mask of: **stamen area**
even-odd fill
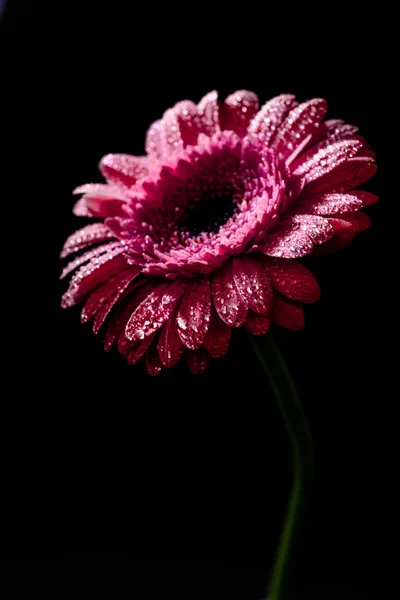
[[[197,237],[203,233],[208,234],[217,233],[221,227],[233,216],[238,212],[237,201],[233,196],[232,192],[228,191],[217,194],[213,191],[206,191],[202,193],[201,197],[188,212],[180,224],[180,228],[184,231],[191,237]]]

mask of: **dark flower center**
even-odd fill
[[[234,200],[232,193],[228,191],[219,195],[212,191],[204,191],[200,200],[191,208],[181,225],[184,230],[188,232],[191,237],[195,237],[203,233],[217,233],[222,225],[223,225],[234,215],[237,210],[237,201]]]

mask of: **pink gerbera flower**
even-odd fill
[[[314,99],[298,105],[293,95],[280,95],[259,108],[257,96],[251,92],[239,90],[220,103],[216,92],[209,93],[197,105],[189,101],[179,102],[148,128],[145,157],[110,153],[100,161],[100,170],[108,183],[83,185],[74,191],[83,195],[74,208],[75,215],[102,219],[79,230],[67,239],[61,257],[84,251],[64,268],[62,278],[79,267],[62,299],[62,307],[69,307],[84,301],[82,322],[93,319],[93,330],[96,334],[107,320],[105,350],[116,344],[120,352],[131,365],[145,355],[148,373],[155,376],[163,367],[173,367],[184,353],[190,370],[197,374],[205,369],[210,359],[224,356],[229,346],[232,328],[244,326],[255,335],[266,334],[271,322],[290,329],[301,329],[304,323],[303,304],[319,299],[319,286],[312,273],[296,260],[311,253],[332,252],[348,244],[358,232],[369,226],[369,217],[360,209],[378,200],[374,194],[354,189],[369,179],[376,170],[374,155],[363,138],[356,134],[357,128],[336,120],[323,121],[327,106],[324,99]]]

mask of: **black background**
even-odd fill
[[[272,394],[242,332],[237,332],[227,357],[213,363],[203,376],[191,376],[183,364],[151,380],[141,364],[128,368],[115,351],[105,355],[100,341],[79,323],[79,310],[61,311],[58,301],[65,286],[58,283],[60,249],[66,236],[83,224],[71,214],[73,187],[100,178],[96,164],[106,152],[142,153],[146,128],[167,108],[185,97],[198,101],[208,90],[219,89],[221,99],[236,89],[252,89],[262,102],[279,93],[295,93],[301,101],[318,95],[329,101],[329,117],[356,124],[378,155],[379,174],[365,186],[382,197],[369,211],[373,225],[348,248],[332,257],[305,259],[321,284],[322,301],[306,308],[306,328],[300,333],[272,330],[294,376],[312,428],[317,454],[316,479],[293,578],[297,598],[369,598],[370,580],[381,573],[382,495],[386,496],[384,442],[390,403],[385,388],[388,375],[386,337],[392,325],[386,295],[391,268],[387,255],[390,198],[385,190],[390,132],[381,119],[390,118],[388,97],[389,48],[382,29],[392,16],[349,14],[349,7],[297,4],[297,8],[213,3],[157,6],[153,3],[54,3],[9,1],[1,26],[1,53],[5,91],[4,130],[12,130],[8,154],[11,158],[10,183],[5,202],[5,229],[10,238],[5,261],[11,272],[5,327],[6,374],[12,376],[4,388],[5,418],[2,527],[11,535],[2,536],[2,585],[17,587],[26,581],[55,590],[74,589],[83,576],[85,590],[110,587],[114,597],[152,598],[235,598],[260,600],[264,594],[290,486],[291,468],[290,450]]]

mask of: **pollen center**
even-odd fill
[[[237,211],[237,201],[235,201],[231,192],[223,192],[217,195],[216,192],[208,191],[203,193],[200,199],[188,213],[181,225],[191,236],[195,237],[203,233],[217,233],[222,225],[224,225]]]

